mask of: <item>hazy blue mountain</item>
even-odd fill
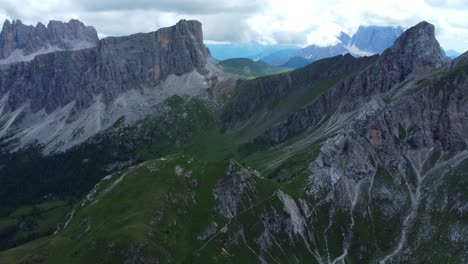
[[[341,41],[344,45],[348,45],[350,43],[351,39],[351,37],[347,34],[343,32],[340,32],[340,33],[337,38]]]
[[[383,26],[360,26],[357,32],[352,37],[342,31],[337,37],[339,43],[335,45],[322,47],[315,45],[311,45],[297,51],[288,57],[276,58],[277,61],[284,61],[284,64],[272,64],[284,67],[291,67],[295,68],[304,66],[318,60],[325,58],[332,57],[337,55],[349,53],[355,56],[367,56],[378,53],[382,53],[387,48],[391,46],[398,37],[405,30],[401,27]]]
[[[278,51],[271,53],[263,57],[259,59],[270,64],[279,66],[287,62],[290,57],[294,55],[296,51],[300,49],[301,48],[294,48],[290,49],[286,49]]]
[[[373,53],[380,53],[393,44],[396,39],[403,33],[404,29],[400,26],[396,27],[386,26],[360,26],[357,31],[352,37],[350,41],[349,45],[357,47],[361,51]]]
[[[456,58],[461,55],[461,53],[452,49],[448,50],[445,50],[445,52],[446,56],[450,57],[452,59]]]
[[[218,60],[224,60],[232,58],[242,58],[259,59],[272,53],[282,50],[298,49],[300,48],[294,45],[284,44],[262,44],[255,41],[243,43],[205,43],[206,47],[210,50],[211,55]]]
[[[285,62],[285,63],[281,65],[282,67],[293,68],[299,68],[304,66],[310,64],[310,61],[307,59],[303,57],[299,56],[295,56],[290,58]]]
[[[285,72],[291,70],[288,68],[284,68],[271,65],[263,61],[255,61],[251,59],[245,58],[235,58],[231,59],[220,61],[220,64],[223,68],[224,72],[235,74],[251,78],[270,75]]]
[[[282,65],[284,67],[295,67],[295,68],[304,66],[312,62],[325,58],[327,58],[342,54],[349,53],[345,46],[341,43],[338,44],[333,46],[326,46],[324,47],[315,45],[311,45],[297,51],[292,58]]]

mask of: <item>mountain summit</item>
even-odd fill
[[[86,26],[78,20],[73,19],[68,22],[54,21],[50,21],[47,26],[39,22],[36,26],[27,25],[23,24],[21,20],[5,21],[0,36],[0,64],[22,61],[27,61],[31,60],[37,55],[59,50],[71,50],[87,48],[95,46],[98,41],[97,31],[92,26]]]
[[[394,67],[400,68],[404,73],[414,69],[416,67],[428,67],[437,68],[450,63],[450,59],[443,52],[440,45],[436,39],[434,26],[427,22],[423,21],[405,31],[395,42],[389,49],[385,50],[382,56],[382,60],[387,61],[392,61]]]

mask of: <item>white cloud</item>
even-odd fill
[[[464,51],[468,49],[467,37],[468,33],[468,5],[466,0],[385,0],[380,1],[370,0],[330,0],[326,1],[298,0],[159,0],[29,0],[22,1],[12,0],[0,0],[0,19],[21,19],[25,23],[34,24],[38,21],[45,23],[50,19],[63,20],[77,18],[90,25],[95,26],[101,36],[120,35],[152,31],[160,27],[170,26],[182,18],[199,20],[203,23],[205,39],[215,41],[242,41],[257,40],[265,42],[279,42],[283,43],[328,45],[337,42],[335,37],[341,30],[351,34],[361,25],[398,25],[409,27],[423,20],[433,23],[436,27],[437,36],[444,48]]]

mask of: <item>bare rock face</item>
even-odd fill
[[[66,23],[58,21],[50,21],[47,27],[43,24],[39,22],[35,27],[30,25],[25,25],[19,20],[15,20],[11,22],[8,20],[5,21],[0,35],[0,64],[4,64],[22,61],[27,61],[31,60],[37,55],[51,52],[59,50],[70,50],[87,48],[95,46],[98,41],[97,31],[93,27],[87,26],[77,20],[73,19]]]
[[[438,42],[435,37],[435,30],[433,25],[424,21],[423,21],[407,30],[397,39],[393,45],[382,53],[381,64],[385,66],[386,70],[400,70],[403,74],[407,74],[412,71],[422,67],[430,67],[437,68],[449,64],[450,60],[443,52]]]
[[[68,50],[39,55],[29,62],[21,62],[0,66],[0,103],[2,126],[0,130],[0,137],[11,135],[46,144],[53,142],[58,145],[80,142],[102,129],[111,125],[119,118],[125,115],[127,120],[134,120],[142,116],[156,104],[173,95],[195,95],[210,85],[210,74],[220,72],[208,62],[209,54],[203,43],[202,26],[200,22],[182,20],[174,26],[149,33],[142,33],[121,37],[111,37],[100,40],[92,49]],[[66,47],[68,39],[76,35],[88,36],[88,33],[77,20],[67,23],[51,22],[48,27],[46,33],[54,42]],[[65,130],[56,135],[49,133],[58,127]],[[55,141],[65,135],[69,135],[59,140],[60,144]],[[11,43],[17,42],[6,42],[8,47]],[[44,120],[51,121],[44,124]]]
[[[202,73],[206,71],[205,67],[207,53],[202,42],[201,22],[193,21],[182,21],[173,27],[162,29],[156,32],[122,37],[112,37],[101,40],[94,48],[82,50],[59,52],[39,56],[30,62],[24,62],[6,66],[0,71],[0,88],[1,94],[9,93],[7,104],[8,109],[14,110],[30,100],[32,112],[36,112],[43,108],[50,112],[75,100],[77,110],[88,107],[93,97],[101,93],[105,102],[109,102],[122,92],[144,84],[154,86],[171,74],[181,75],[197,69]],[[54,23],[54,35],[58,39],[68,32],[62,30],[65,24]]]

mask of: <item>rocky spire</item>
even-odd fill
[[[405,31],[395,42],[389,49],[385,50],[380,60],[392,68],[400,71],[406,74],[423,67],[437,68],[449,64],[450,60],[443,52],[438,42],[435,37],[435,30],[433,25],[425,21],[423,21]]]

